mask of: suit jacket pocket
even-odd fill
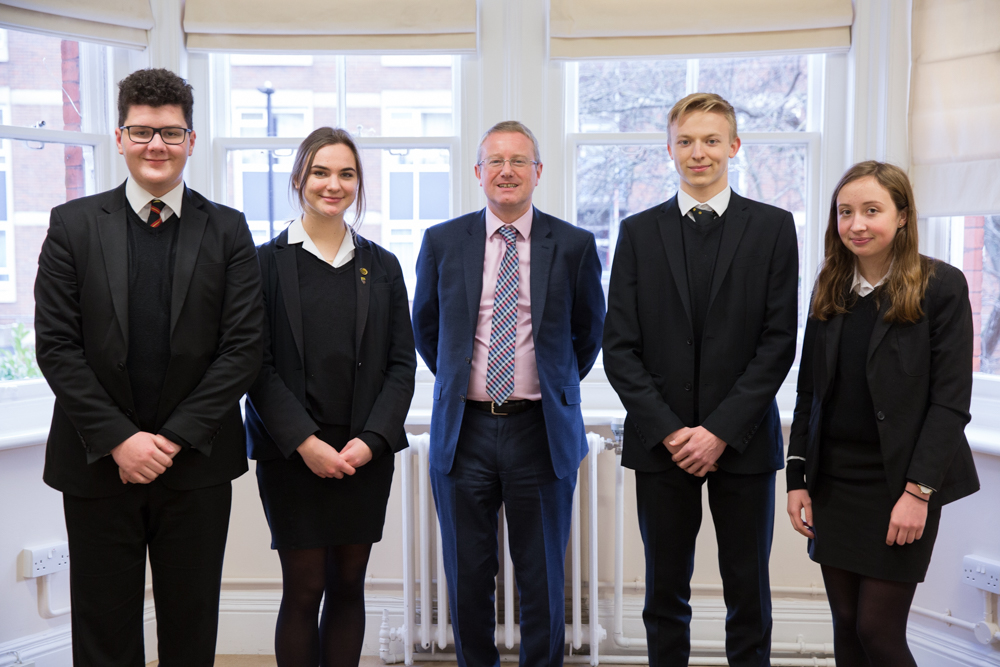
[[[577,405],[581,403],[580,385],[575,385],[573,386],[567,386],[563,388],[563,400],[566,405]]]
[[[906,375],[913,376],[920,376],[929,373],[930,358],[929,339],[929,323],[924,320],[915,324],[909,325],[895,326],[894,330],[901,367]]]
[[[440,381],[435,381],[433,389],[433,400],[439,400],[441,396],[443,387],[443,383]]]

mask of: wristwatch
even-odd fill
[[[922,496],[926,496],[928,500],[934,490],[934,489],[930,487],[923,484],[915,483],[919,491]]]

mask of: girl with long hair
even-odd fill
[[[839,667],[916,667],[905,638],[907,618],[916,587],[925,575],[937,533],[942,506],[979,490],[978,480],[964,428],[970,419],[972,380],[973,325],[967,283],[960,269],[918,254],[917,212],[910,182],[901,168],[868,160],[846,171],[833,193],[825,239],[825,260],[815,285],[803,343],[795,409],[787,458],[787,510],[794,529],[809,538],[809,556],[820,564],[833,617],[835,657]]]
[[[290,185],[303,212],[287,229],[258,249],[266,314],[263,368],[248,395],[246,410],[248,455],[255,460],[260,495],[282,569],[283,593],[276,626],[275,651],[279,667],[357,667],[365,629],[364,578],[373,542],[380,541],[394,467],[394,453],[407,445],[403,425],[413,395],[416,360],[404,277],[395,255],[359,235],[345,220],[345,213],[355,204],[355,228],[364,211],[364,177],[359,153],[349,133],[324,126],[311,133],[298,148]],[[325,594],[322,617],[316,620]]]

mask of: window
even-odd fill
[[[104,132],[107,125],[106,104],[97,92],[105,89],[107,53],[106,47],[6,29],[3,34],[0,64],[0,381],[38,375],[33,363],[33,290],[38,255],[46,234],[52,207],[107,187],[111,138]],[[30,362],[22,357],[30,353]]]
[[[742,148],[730,165],[730,186],[744,196],[785,208],[794,214],[799,239],[800,275],[813,276],[813,268],[803,266],[805,241],[817,225],[812,212],[818,199],[819,122],[809,114],[821,101],[809,99],[811,72],[821,71],[823,56],[786,55],[751,58],[711,58],[682,60],[586,61],[568,65],[569,149],[576,158],[568,187],[572,207],[571,220],[595,233],[606,282],[613,258],[619,223],[623,218],[665,201],[675,193],[680,183],[667,150],[666,119],[674,103],[691,92],[709,91],[718,93],[735,106]],[[808,293],[808,278],[804,295],[800,287],[800,323]]]
[[[410,294],[415,286],[414,264],[424,229],[453,216],[456,195],[452,175],[452,156],[458,154],[455,102],[459,60],[452,56],[379,56],[291,55],[275,56],[214,55],[216,71],[226,72],[230,88],[216,94],[228,96],[230,127],[215,139],[227,157],[227,167],[217,186],[217,196],[229,205],[244,211],[257,244],[278,233],[299,213],[293,197],[289,196],[289,181],[298,143],[315,127],[340,125],[352,133],[362,153],[368,207],[361,234],[395,252],[402,264]]]
[[[940,253],[943,259],[964,271],[968,284],[972,308],[974,336],[973,370],[991,375],[1000,375],[1000,280],[1000,215],[979,215],[929,219],[928,229],[943,229],[948,233],[947,243],[948,253]]]

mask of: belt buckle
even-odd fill
[[[490,404],[491,414],[495,416],[507,416],[510,414],[506,412],[496,412],[496,408],[498,404],[495,401],[491,400]],[[499,405],[503,405],[502,403]]]

